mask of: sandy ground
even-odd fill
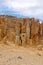
[[[23,47],[18,47],[16,46],[15,48],[14,44],[10,45],[8,45],[0,44],[0,65],[43,65],[43,48],[42,50],[38,50],[37,48],[28,47],[30,48],[25,47],[27,48]]]

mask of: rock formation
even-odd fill
[[[17,45],[23,45],[21,46],[31,45],[35,45],[43,43],[43,22],[41,23],[39,23],[39,20],[32,18],[19,18],[11,16],[5,15],[0,15],[0,41],[3,41],[7,43],[10,42],[12,42]]]

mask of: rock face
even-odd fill
[[[42,22],[39,27],[39,44],[40,42],[43,43],[43,22]]]
[[[43,43],[43,23],[39,23],[39,20],[35,20],[34,18],[29,19],[31,18],[18,18],[11,16],[5,15],[1,15],[0,18],[0,41],[6,41],[7,44],[7,41],[12,42],[17,45],[23,45],[21,46],[32,45],[36,45],[40,43]]]
[[[33,24],[32,22],[32,33],[31,31],[32,35],[31,35],[33,40],[33,44],[38,44],[38,38],[39,26],[39,22],[36,20],[37,21],[34,20]]]
[[[26,34],[27,44],[30,44],[29,39],[30,41],[30,19],[26,19]]]

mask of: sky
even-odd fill
[[[40,19],[38,20],[43,21],[43,0],[0,0],[0,15],[6,14],[4,15],[10,15],[20,17],[24,17],[33,18]]]

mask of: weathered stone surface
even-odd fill
[[[26,32],[27,44],[30,44],[29,39],[30,41],[30,19],[26,18],[28,19],[25,19],[26,23]]]
[[[18,46],[20,43],[20,23],[18,19],[17,18],[15,25],[15,31],[16,29],[15,36],[16,34],[15,38],[15,42]]]
[[[15,39],[15,33],[12,31],[8,31],[7,34],[7,39],[10,41],[14,41]]]
[[[21,24],[21,33],[25,33],[26,31],[26,22],[24,18]]]
[[[26,33],[23,33],[21,34],[22,46],[26,46],[27,43],[26,38]]]
[[[38,42],[38,38],[39,26],[39,22],[37,20],[33,20],[35,21],[32,23],[31,35],[31,36],[33,40],[33,44],[37,44]]]
[[[39,20],[35,20],[34,18],[19,18],[11,16],[5,15],[1,15],[0,18],[0,41],[4,41],[2,42],[5,43],[7,41],[15,43],[16,45],[20,45],[24,46],[29,45],[35,45],[39,43],[37,42],[43,43],[43,23],[39,23]],[[39,42],[39,40],[40,40],[40,41]]]
[[[39,45],[41,43],[42,45],[43,41],[43,23],[41,23],[39,27]]]
[[[42,36],[43,38],[43,23],[41,23],[40,26],[40,31],[41,39],[43,39]]]
[[[1,34],[2,36],[2,32],[0,28],[0,41],[2,39]]]
[[[20,37],[16,35],[15,40],[15,45],[18,45],[16,46],[21,45],[21,42]]]

